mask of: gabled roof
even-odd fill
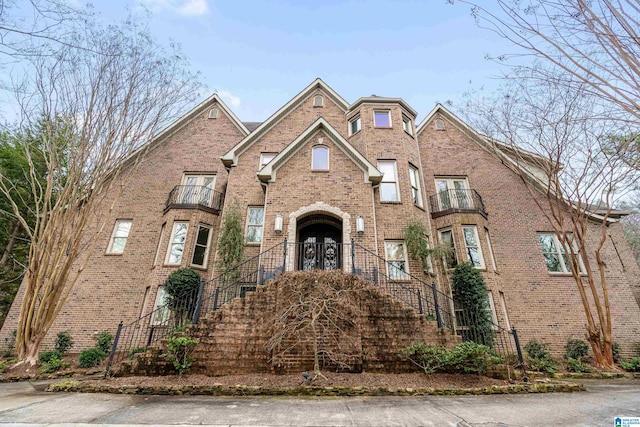
[[[356,109],[363,104],[398,104],[402,106],[406,111],[413,115],[414,119],[417,116],[417,112],[405,101],[401,98],[394,98],[382,97],[374,95],[368,97],[362,97],[355,101],[349,108],[346,114],[348,115]]]
[[[364,172],[364,182],[370,182],[375,185],[379,183],[382,179],[383,174],[357,150],[328,123],[323,117],[319,118],[284,149],[257,173],[258,178],[263,182],[272,182],[276,180],[276,171],[283,165],[309,141],[320,131],[324,131],[327,136]]]
[[[228,167],[237,164],[238,156],[275,125],[318,89],[322,90],[345,112],[349,109],[349,104],[324,82],[319,77],[299,93],[292,99],[264,122],[259,125],[251,134],[247,136],[221,157],[223,163]]]

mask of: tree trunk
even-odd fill
[[[18,357],[23,363],[27,363],[33,366],[37,364],[40,345],[45,335],[37,335],[39,336],[32,337],[29,341],[25,343],[24,353],[19,354]]]
[[[10,235],[5,249],[0,260],[0,267],[4,267],[8,260],[21,228],[20,222],[16,221],[14,225],[13,229]]]

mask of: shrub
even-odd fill
[[[69,330],[66,331],[63,331],[58,333],[56,337],[55,344],[55,349],[62,355],[66,354],[69,349],[73,347],[74,343]]]
[[[110,352],[114,337],[107,331],[103,331],[98,334],[95,340],[96,340],[96,348],[99,349],[106,354]]]
[[[613,341],[612,346],[613,360],[616,364],[620,362],[620,347],[619,343]]]
[[[172,272],[168,277],[164,284],[166,293],[165,302],[170,310],[174,311],[177,319],[184,321],[191,319],[195,306],[197,298],[196,294],[200,284],[201,278],[198,272],[190,268],[181,268]]]
[[[78,362],[80,367],[85,368],[89,368],[97,366],[107,357],[107,353],[99,348],[93,348],[84,350],[80,353]]]
[[[172,337],[168,339],[164,357],[172,363],[179,375],[181,375],[189,370],[191,365],[191,360],[190,356],[198,342],[197,340],[187,336],[181,337]]]
[[[58,350],[53,350],[49,351],[44,351],[39,354],[38,359],[41,364],[41,371],[44,373],[51,373],[63,368],[69,367],[69,363],[64,361],[62,358],[63,357],[62,353]]]
[[[38,358],[38,359],[41,364],[45,364],[49,362],[53,359],[56,359],[61,360],[62,358],[62,353],[58,350],[53,350],[49,351],[44,351],[39,353]]]
[[[633,358],[626,362],[621,362],[620,365],[624,370],[631,372],[640,372],[640,357],[633,357]]]
[[[464,373],[475,373],[479,375],[486,373],[489,366],[501,363],[504,363],[504,359],[496,355],[489,347],[469,341],[461,343],[452,349],[448,349],[437,346],[429,346],[423,343],[410,346],[405,348],[399,356],[401,359],[409,361],[420,368],[426,374],[437,372]]]
[[[565,347],[565,352],[564,356],[565,360],[572,359],[579,361],[582,361],[588,355],[589,349],[588,344],[582,340],[576,339],[574,340],[569,340]]]
[[[136,354],[141,353],[145,353],[147,349],[147,347],[135,347],[129,351],[128,358],[131,360],[133,360]]]
[[[15,330],[12,330],[9,336],[4,338],[4,345],[5,349],[2,354],[2,357],[9,357],[15,348],[17,330],[13,329]]]
[[[580,360],[569,357],[565,357],[566,362],[568,371],[572,372],[581,373],[586,373],[593,372],[593,368],[589,365],[585,363]]]
[[[551,356],[547,350],[547,346],[536,341],[532,340],[524,346],[524,349],[527,354],[527,362],[531,370],[548,373],[555,373],[558,369],[558,364]]]
[[[481,273],[470,263],[464,263],[456,266],[455,270],[452,277],[454,298],[456,304],[462,308],[465,314],[460,320],[463,326],[468,327],[462,331],[465,341],[471,341],[491,347],[493,346],[493,324],[490,313],[487,288]]]
[[[429,346],[424,343],[420,343],[404,348],[399,356],[403,360],[409,361],[421,369],[422,369],[425,374],[430,374],[442,369],[447,363],[447,350],[441,347],[435,346]]]

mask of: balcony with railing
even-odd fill
[[[216,191],[204,186],[190,185],[178,185],[172,189],[167,200],[165,208],[165,212],[172,208],[185,209],[199,209],[216,214],[219,214],[222,208],[224,200],[224,194]]]
[[[483,201],[480,195],[476,190],[470,189],[450,189],[438,193],[434,195],[430,196],[430,211],[433,218],[455,213],[478,213],[487,218],[487,213]]]

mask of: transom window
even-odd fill
[[[474,267],[479,268],[483,268],[485,267],[481,248],[476,226],[463,226],[462,229],[464,238],[466,254],[467,254],[467,260],[472,263]]]
[[[195,244],[194,251],[191,264],[198,267],[206,268],[210,242],[211,234],[211,227],[206,225],[198,225],[198,231]]]
[[[403,127],[404,131],[412,135],[412,126],[411,119],[405,116],[403,116],[402,119],[403,123]]]
[[[361,129],[361,117],[359,116],[350,121],[349,125],[349,129],[350,135],[352,135],[360,131]]]
[[[397,179],[397,170],[395,161],[378,161],[378,169],[384,174],[380,186],[380,197],[381,201],[391,202],[400,201],[400,197]]]
[[[259,168],[261,169],[265,166],[272,160],[276,157],[277,153],[261,153],[260,158],[260,164]]]
[[[570,255],[566,253],[565,249],[555,233],[541,233],[538,235],[543,255],[549,272],[564,273],[572,273],[571,264],[569,259]],[[585,269],[580,255],[574,245],[574,249],[573,251],[576,255],[580,273],[584,273]],[[567,233],[567,237],[571,240],[571,233]]]
[[[413,201],[416,206],[422,207],[422,200],[421,195],[419,174],[418,169],[412,165],[409,165],[409,175],[411,186],[412,195]]]
[[[131,228],[132,222],[131,220],[116,220],[115,226],[110,239],[107,251],[108,254],[122,254],[124,251],[128,237]]]
[[[455,244],[452,230],[452,228],[445,229],[439,230],[439,237],[440,243],[444,246],[449,248],[449,253],[443,257],[443,261],[445,268],[454,268],[457,264],[457,260]]]
[[[246,243],[261,243],[263,235],[264,209],[263,207],[249,207],[248,210],[247,221],[246,234],[245,239]]]
[[[188,228],[188,222],[174,222],[173,228],[166,258],[166,264],[171,265],[179,265],[182,261]]]
[[[408,271],[408,263],[406,255],[406,247],[404,241],[385,241],[385,252],[387,263],[387,275],[392,280],[409,280]]]
[[[329,148],[325,146],[320,145],[318,146],[314,146],[312,150],[312,170],[319,170],[324,171],[329,170]]]
[[[375,110],[374,113],[374,126],[378,128],[391,128],[391,118],[389,110]]]

